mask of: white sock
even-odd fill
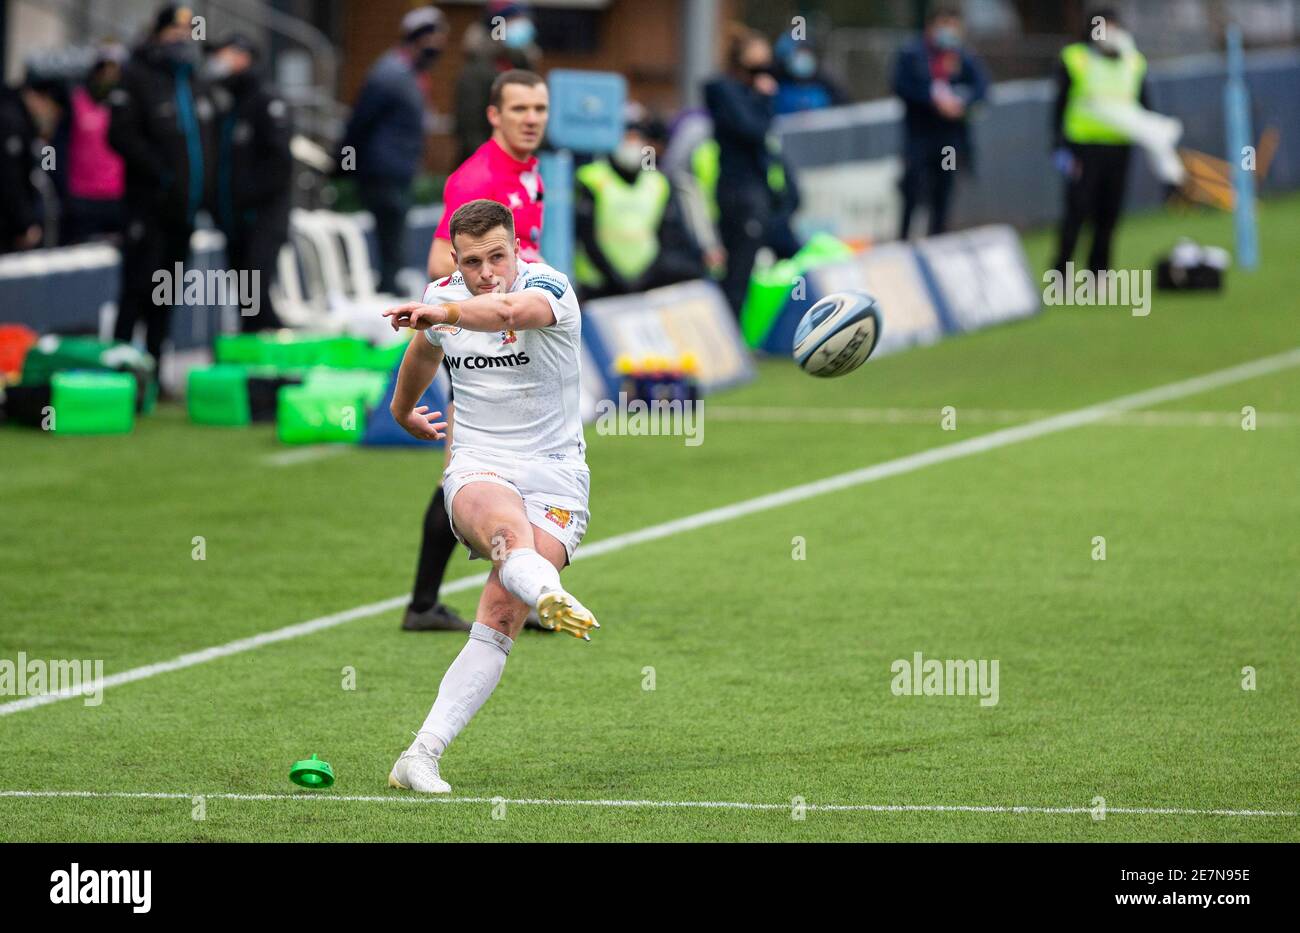
[[[513,642],[511,638],[479,622],[474,622],[467,643],[446,671],[440,685],[437,697],[412,746],[422,744],[438,757],[482,706],[499,681]]]
[[[552,563],[530,548],[519,548],[511,551],[500,567],[499,578],[505,588],[532,609],[546,591],[561,589],[559,573]]]

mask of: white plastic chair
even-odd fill
[[[391,339],[391,328],[381,315],[382,311],[399,303],[394,296],[375,295],[372,285],[361,285],[359,294],[357,279],[365,277],[368,259],[362,265],[352,262],[357,274],[349,274],[349,258],[337,215],[327,211],[305,212],[297,226],[313,248],[318,258],[325,303],[336,329],[371,340]]]

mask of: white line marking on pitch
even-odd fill
[[[319,460],[345,453],[351,450],[353,445],[343,443],[314,445],[271,455],[264,458],[264,462],[274,466],[290,466]]]
[[[614,800],[605,799],[583,800],[567,799],[433,796],[405,794],[373,795],[340,795],[327,793],[273,794],[63,791],[34,791],[0,790],[0,798],[76,798],[190,800],[197,797],[241,801],[317,801],[420,804],[492,804],[613,808],[697,809],[790,811],[793,804],[714,801]],[[975,805],[828,804],[808,803],[802,809],[818,812],[850,812],[909,813],[913,812],[1070,815],[1094,813],[1094,808]],[[1195,809],[1152,807],[1107,807],[1107,814],[1257,817],[1298,817],[1300,812],[1244,809]]]
[[[1300,366],[1300,347],[1286,352],[1045,418],[880,463],[597,541],[580,549],[574,559],[587,559],[834,492],[1100,421],[1117,412],[1137,410],[1294,367]],[[90,692],[155,676],[324,630],[348,622],[394,609],[406,603],[408,597],[403,595],[343,611],[111,675],[90,686]],[[68,689],[0,704],[0,717],[82,695],[87,687],[77,690]],[[449,582],[442,590],[449,594],[483,585],[486,573]]]
[[[753,421],[799,423],[896,424],[939,424],[943,413],[937,408],[815,408],[713,405],[709,409],[708,417],[715,420],[745,422]],[[1241,429],[1242,415],[1232,412],[1160,410],[1118,412],[1099,420],[1097,424],[1132,427],[1225,427]],[[1009,410],[959,408],[958,415],[964,424],[1011,424],[1050,417],[1061,412],[1035,409]],[[1257,414],[1259,427],[1300,427],[1300,414],[1275,412]]]

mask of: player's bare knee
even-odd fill
[[[502,522],[493,526],[489,539],[491,546],[491,558],[494,563],[498,564],[506,560],[511,552],[520,548],[529,548],[533,547],[532,535],[526,530],[520,530],[514,523]]]
[[[505,523],[495,525],[489,537],[492,552],[490,556],[493,561],[498,563],[505,560],[509,553],[518,546],[518,536],[514,529]]]

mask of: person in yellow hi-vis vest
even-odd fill
[[[1093,233],[1087,268],[1099,272],[1110,268],[1113,235],[1122,212],[1133,141],[1129,134],[1107,119],[1108,111],[1147,106],[1147,62],[1112,10],[1098,10],[1089,16],[1084,40],[1064,47],[1057,75],[1057,92],[1052,124],[1054,164],[1066,180],[1064,213],[1060,224],[1056,269],[1064,275],[1085,222],[1091,222]]]
[[[666,174],[658,170],[655,142],[664,135],[632,105],[638,116],[627,124],[624,137],[614,152],[580,167],[575,174],[575,217],[578,246],[574,265],[575,279],[582,299],[632,293],[706,275],[701,251],[687,225],[673,186]]]

